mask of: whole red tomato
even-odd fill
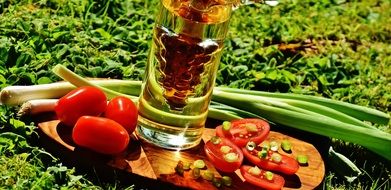
[[[77,120],[82,116],[88,115],[93,116],[98,116],[104,112],[106,108],[107,104],[107,99],[104,93],[98,88],[89,86],[81,87],[73,90],[58,100],[55,106],[55,111],[58,118],[61,122],[68,126],[74,126]]]
[[[137,107],[132,100],[126,97],[120,96],[118,96],[109,101],[105,113],[105,117],[113,120],[117,122],[123,126],[128,132],[130,135],[135,129],[137,124],[138,112]]]
[[[130,139],[129,135],[125,129],[119,124],[113,120],[101,117],[87,116],[81,116],[78,120],[73,129],[72,136],[73,141],[78,145],[92,150],[99,153],[106,154],[115,154],[119,153],[123,151],[127,148]]]

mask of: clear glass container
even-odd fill
[[[219,63],[223,47],[223,42],[227,33],[230,18],[233,8],[232,0],[161,0],[159,12],[155,21],[152,43],[144,77],[142,90],[139,100],[139,122],[136,131],[141,139],[167,149],[187,149],[198,145],[204,128]]]

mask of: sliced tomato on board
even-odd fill
[[[230,140],[223,138],[215,136],[205,144],[204,149],[206,154],[208,158],[215,167],[217,169],[224,172],[234,172],[235,170],[239,169],[242,163],[243,159],[243,154],[240,148],[230,141]]]
[[[253,150],[249,151],[246,147],[241,149],[246,159],[257,166],[263,169],[280,172],[286,174],[290,175],[294,174],[298,171],[299,167],[298,163],[295,159],[285,155],[270,150],[266,150],[264,156],[258,156],[261,154],[262,148],[263,147],[257,146]]]
[[[267,174],[265,170],[260,170],[259,173],[255,174],[251,170],[255,167],[247,166],[249,165],[245,165],[241,166],[240,171],[243,177],[246,181],[247,182],[256,186],[259,187],[270,190],[280,190],[284,186],[285,182],[284,178],[281,176],[277,174],[273,174],[269,175],[270,179],[267,179]]]
[[[268,122],[264,120],[260,119],[252,118],[247,119],[240,119],[232,121],[228,123],[224,123],[216,128],[216,134],[217,136],[226,138],[230,140],[240,147],[244,147],[250,140],[258,144],[259,143],[266,139],[267,135],[268,135],[270,130],[270,126]],[[227,127],[223,125],[230,125]]]

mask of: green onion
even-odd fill
[[[270,181],[273,180],[274,174],[272,172],[268,171],[267,170],[264,174],[264,177],[268,180]]]
[[[250,175],[259,176],[261,174],[261,170],[256,166],[252,167],[248,170],[248,173],[252,174]]]
[[[262,159],[265,159],[266,158],[268,154],[267,150],[263,149],[262,150],[258,152],[258,157]]]
[[[252,95],[245,95],[241,94],[241,96],[217,90],[219,93],[214,93],[213,100],[244,110],[261,115],[267,119],[286,126],[306,131],[317,134],[339,139],[361,145],[391,161],[391,151],[389,151],[389,147],[391,147],[391,134],[382,131],[377,129],[369,128],[351,124],[326,116],[301,108],[295,108],[295,110],[289,109],[292,107],[275,101],[271,101],[268,103],[261,103],[256,101],[262,98]],[[288,106],[285,109],[284,106]]]
[[[77,87],[68,82],[56,82],[58,83],[45,84],[25,86],[8,86],[2,89],[0,93],[0,104],[5,105],[13,106],[22,104],[29,100],[44,99],[56,99],[61,97],[65,95],[72,90]],[[140,93],[141,81],[130,81],[111,79],[108,80],[104,79],[91,79],[93,80],[88,80],[91,84],[124,93],[136,95]]]
[[[212,143],[216,145],[221,143],[221,138],[217,136],[213,136],[210,140]]]
[[[290,152],[291,150],[291,143],[287,140],[283,140],[281,143],[281,148],[286,152]]]
[[[81,77],[71,71],[65,67],[61,65],[57,65],[53,68],[53,72],[60,77],[65,80],[78,87],[83,86],[93,86],[98,88],[105,92],[106,96],[110,99],[115,97],[118,96],[125,96],[133,100],[137,101],[138,98],[134,96],[126,95],[110,89],[97,85],[96,85]],[[138,94],[141,92],[139,91],[135,92],[133,92]]]
[[[246,145],[246,149],[251,152],[252,151],[256,148],[256,146],[255,142],[251,141],[249,141]]]
[[[262,149],[268,151],[270,148],[270,143],[267,141],[263,141],[262,143],[257,146],[262,147]]]
[[[273,153],[271,156],[271,160],[276,163],[280,163],[282,160],[282,156],[278,153]]]
[[[192,165],[188,162],[183,162],[183,170],[187,171],[191,169],[190,166]]]
[[[231,123],[228,121],[224,121],[222,125],[222,129],[225,131],[229,131],[231,128]]]
[[[183,175],[184,171],[183,166],[183,162],[182,161],[178,161],[178,162],[175,168],[175,172],[180,175]]]
[[[247,90],[230,88],[224,87],[219,87],[214,90],[213,94],[219,96],[218,94],[221,92],[228,92],[232,94],[248,94],[257,97],[263,97],[283,99],[288,99],[301,101],[301,103],[310,102],[308,103],[313,103],[317,105],[327,107],[339,112],[346,114],[350,116],[359,120],[368,121],[375,123],[386,125],[389,123],[390,117],[388,114],[381,112],[377,110],[365,107],[344,102],[320,97],[288,93],[274,93],[258,91]]]
[[[217,187],[221,187],[222,186],[222,182],[221,178],[217,178],[215,176],[212,180],[212,184]]]
[[[212,181],[214,177],[214,173],[213,172],[209,170],[205,170],[202,174],[203,179],[210,181]]]
[[[300,154],[298,154],[296,159],[300,165],[304,165],[308,164],[308,157],[306,155]]]
[[[225,186],[231,186],[232,184],[232,178],[228,176],[223,176],[221,180],[222,180],[222,184]]]
[[[53,111],[58,99],[36,99],[27,101],[25,103],[24,102],[18,111],[17,115],[21,117],[22,116],[29,115],[33,115],[45,112],[49,112]]]
[[[277,141],[271,141],[270,144],[270,150],[275,151],[277,151],[279,147],[279,145]]]
[[[195,179],[197,179],[201,176],[200,172],[201,173],[199,168],[193,168],[192,171],[192,177]]]
[[[231,163],[234,162],[238,161],[239,159],[239,158],[238,154],[232,152],[224,155],[224,160]]]
[[[223,154],[225,154],[229,153],[232,149],[231,147],[227,146],[222,146],[221,145],[220,150]]]
[[[200,159],[199,159],[195,161],[194,160],[193,166],[196,168],[202,169],[205,168],[206,165],[204,161]]]

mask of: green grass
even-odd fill
[[[282,0],[279,6],[273,8],[259,5],[241,7],[233,14],[217,79],[217,85],[224,85],[236,88],[309,94],[326,97],[375,108],[391,114],[391,11],[391,3],[387,1],[302,0]],[[10,85],[24,85],[48,83],[60,80],[50,70],[56,64],[61,63],[81,75],[91,77],[104,77],[139,80],[143,77],[157,4],[157,0],[98,1],[84,0],[0,0],[0,88]],[[34,134],[29,126],[25,131],[25,123],[20,123],[15,114],[16,108],[9,108],[2,106],[0,110],[1,116],[0,135],[0,177],[0,187],[18,189],[23,187],[52,188],[63,186],[71,188],[116,188],[116,184],[106,186],[88,181],[88,177],[75,174],[73,170],[61,165],[61,160],[50,156],[41,149],[35,146],[31,139]],[[334,149],[351,159],[365,172],[350,184],[331,167],[327,167],[327,175],[322,186],[326,189],[390,189],[391,177],[389,162],[378,158],[358,146],[334,140]],[[391,132],[390,125],[376,126],[385,131]],[[21,135],[22,139],[7,135],[6,131]],[[17,169],[18,165],[25,166]]]

